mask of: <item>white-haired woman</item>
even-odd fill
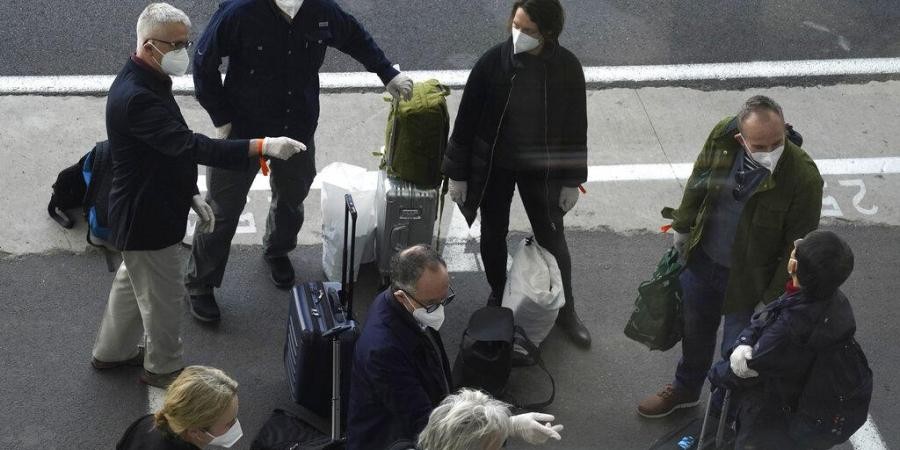
[[[136,450],[140,449],[169,450],[193,450],[211,445],[226,447],[230,447],[242,437],[242,429],[237,417],[239,404],[237,393],[238,383],[219,369],[202,366],[189,366],[183,370],[168,388],[162,408],[154,414],[144,416],[132,423],[118,443],[117,450]]]
[[[510,417],[509,405],[477,390],[463,389],[457,393],[446,397],[439,406],[432,411],[427,425],[418,438],[417,448],[421,450],[499,450],[510,436],[518,437],[532,444],[542,444],[551,438],[561,440],[559,432],[563,429],[563,425],[550,425],[555,416],[539,413],[527,413]]]

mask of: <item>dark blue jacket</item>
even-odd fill
[[[354,17],[345,12],[331,0],[305,0],[292,22],[276,7],[273,0],[225,0],[209,22],[198,42],[193,63],[193,75],[197,100],[207,111],[216,127],[231,123],[233,136],[244,138],[271,136],[286,136],[308,143],[316,130],[319,113],[319,72],[328,46],[336,48],[362,63],[368,71],[376,73],[385,84],[398,73],[375,42]],[[219,69],[222,57],[228,57],[228,66],[223,86]]]
[[[112,177],[109,204],[110,241],[118,250],[157,250],[179,243],[184,236],[192,197],[197,193],[197,164],[244,171],[251,160],[248,156],[249,144],[247,140],[215,140],[190,131],[172,94],[170,78],[154,70],[133,56],[118,75],[110,87],[106,110],[106,123],[112,162]]]
[[[363,331],[356,345],[352,373],[348,417],[348,449],[382,450],[401,439],[414,440],[427,423],[430,413],[445,397],[451,384],[449,363],[439,333],[431,328],[423,330],[413,317],[394,297],[389,289],[377,296],[369,310]]]
[[[772,420],[773,416],[787,418],[796,408],[817,352],[853,336],[856,329],[854,314],[847,298],[839,290],[826,299],[811,298],[802,291],[784,295],[754,315],[750,325],[739,336],[732,348],[741,345],[753,345],[753,356],[748,362],[748,367],[758,372],[760,376],[744,379],[739,378],[730,370],[730,363],[727,359],[719,362],[711,369],[709,378],[713,385],[733,389],[733,397],[741,399],[737,408],[738,420],[743,424],[768,423],[770,427],[775,423],[787,424],[786,420]],[[827,312],[829,326],[820,326]],[[753,433],[756,431],[743,429],[739,433]]]

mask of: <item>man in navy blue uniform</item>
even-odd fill
[[[329,46],[348,54],[378,76],[393,96],[409,99],[412,92],[412,80],[395,69],[360,23],[331,0],[227,0],[222,3],[199,39],[193,65],[197,99],[209,114],[221,137],[248,138],[270,135],[284,135],[306,143],[308,151],[288,161],[272,161],[270,183],[272,197],[263,240],[264,254],[276,286],[286,288],[294,284],[294,269],[287,254],[296,247],[298,233],[304,220],[303,204],[315,176],[314,137],[319,115],[319,71]],[[212,233],[195,236],[186,279],[193,317],[203,321],[217,321],[221,316],[212,289],[221,286],[232,240],[251,185],[258,171],[256,166],[237,173],[210,168],[207,173],[208,199],[216,215],[216,226]],[[226,56],[228,60],[223,84],[219,68]]]

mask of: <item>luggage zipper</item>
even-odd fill
[[[510,85],[506,101],[498,123],[497,128],[490,152],[488,170],[485,182],[478,201],[475,206],[476,210],[483,200],[483,197],[486,191],[492,168],[494,154],[496,145],[498,141],[504,118],[508,108],[515,79],[517,75],[514,73],[510,79]]]

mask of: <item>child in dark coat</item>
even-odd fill
[[[737,435],[735,448],[800,448],[788,433],[789,418],[795,409],[818,351],[853,337],[856,329],[853,311],[846,297],[838,288],[849,276],[853,269],[854,255],[846,242],[832,232],[816,230],[796,242],[786,267],[791,277],[784,295],[754,315],[750,326],[743,331],[733,345],[730,360],[718,363],[710,370],[709,379],[715,387],[731,389]]]

